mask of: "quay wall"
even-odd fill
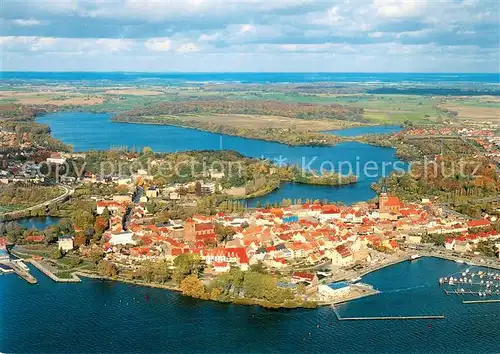
[[[61,278],[57,276],[50,270],[37,261],[30,259],[32,260],[27,260],[25,261],[29,262],[39,270],[50,278],[54,281],[56,282],[75,283],[81,282],[81,280],[77,275],[73,274],[72,273],[72,278]]]

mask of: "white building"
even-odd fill
[[[74,238],[71,236],[60,236],[58,239],[58,245],[59,249],[65,252],[72,250],[73,250],[74,246]]]
[[[56,153],[52,153],[50,157],[46,159],[46,162],[50,164],[54,164],[61,165],[65,163],[66,161],[67,160],[60,155],[61,154]]]
[[[120,233],[112,234],[109,243],[113,245],[125,245],[130,244],[135,245],[136,241],[132,239],[134,233],[125,231]]]
[[[407,243],[414,244],[420,244],[422,239],[422,236],[418,235],[408,235],[406,239],[407,241]]]

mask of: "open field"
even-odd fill
[[[49,93],[45,92],[41,93],[35,92],[2,91],[0,92],[0,100],[5,101],[29,105],[41,105],[48,104],[46,105],[64,106],[68,105],[81,106],[90,106],[104,103],[104,98],[100,96],[90,96],[77,93],[59,92],[51,92]]]
[[[471,105],[453,104],[445,104],[439,106],[449,110],[458,112],[458,119],[465,120],[469,120],[481,122],[487,122],[485,121],[500,123],[500,107],[496,108],[490,106],[486,107],[478,105],[476,106]]]
[[[367,93],[368,88],[363,86],[345,87],[317,86],[313,85],[249,86],[233,84],[218,85],[208,84],[194,84],[190,86],[164,86],[127,84],[123,86],[107,86],[67,85],[56,86],[40,84],[27,87],[23,86],[9,86],[3,85],[0,89],[0,103],[18,103],[32,105],[78,106],[82,110],[118,113],[168,102],[225,101],[276,101],[286,104],[309,104],[324,105],[339,104],[351,108],[360,108],[364,110],[363,117],[372,124],[401,124],[405,123],[424,124],[440,123],[444,120],[453,119],[498,122],[500,114],[500,96],[441,96],[402,94],[379,94]],[[230,124],[240,128],[256,128],[250,124],[256,123],[264,128],[283,123],[282,117],[264,116],[247,117],[235,115],[222,117],[204,116],[206,121],[221,124]],[[313,122],[310,126],[320,124],[311,130],[336,129],[340,127],[347,127],[339,122],[330,122],[325,129],[319,118],[312,115]],[[459,112],[456,119],[442,109]],[[304,123],[292,121],[301,130]],[[331,123],[340,123],[331,128]]]
[[[159,91],[144,89],[126,88],[122,88],[124,89],[113,89],[107,90],[103,92],[104,94],[121,95],[146,96],[151,96],[160,95],[164,93],[160,91]]]

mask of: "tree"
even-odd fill
[[[53,256],[53,258],[56,259],[61,259],[64,255],[61,249],[59,247],[54,251]]]
[[[125,185],[118,185],[116,188],[116,192],[119,194],[124,195],[128,194],[129,190],[129,188]]]
[[[102,218],[108,222],[109,222],[111,216],[109,211],[108,207],[105,207],[101,215]]]
[[[97,268],[98,272],[101,276],[112,277],[116,277],[118,273],[118,271],[116,267],[113,263],[103,259],[99,261]]]
[[[151,282],[164,283],[172,278],[172,273],[170,269],[170,263],[165,260],[151,261],[147,260],[142,263],[139,269],[139,275],[144,281]]]
[[[304,295],[306,293],[306,289],[304,285],[305,284],[298,284],[297,287],[297,294],[302,295]]]
[[[104,252],[99,248],[93,247],[90,252],[89,257],[96,266],[104,257]]]
[[[191,254],[182,254],[175,258],[174,263],[175,270],[174,271],[173,277],[179,284],[186,276],[193,275],[198,276],[204,268],[201,257],[199,255]]]
[[[190,296],[195,298],[199,298],[203,297],[205,293],[205,289],[203,284],[202,283],[198,278],[196,275],[189,275],[181,281],[180,285],[180,289],[183,294],[183,295]]]
[[[74,246],[77,247],[81,246],[86,244],[87,239],[86,236],[82,233],[78,233],[76,237],[75,235],[74,242]]]
[[[265,267],[261,261],[259,261],[256,263],[251,265],[250,268],[251,271],[263,274],[266,274],[267,272],[267,271]]]
[[[221,297],[222,293],[223,292],[219,289],[217,288],[213,288],[210,294],[210,299],[216,301]]]
[[[215,223],[215,234],[216,232],[218,242],[221,243],[225,241],[229,238],[233,236],[235,233],[234,229],[230,227],[226,226],[223,225],[219,223]]]
[[[77,227],[82,230],[87,230],[88,228],[93,226],[94,222],[94,214],[93,216],[90,212],[83,210],[77,209],[72,213],[71,218],[73,225]]]
[[[98,237],[100,240],[100,238],[104,232],[108,227],[109,223],[109,219],[108,219],[102,215],[97,217],[95,223],[94,222],[94,227],[95,233]]]

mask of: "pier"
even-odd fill
[[[36,278],[29,273],[29,267],[27,271],[26,268],[27,268],[22,261],[6,261],[1,263],[11,268],[14,272],[14,273],[31,284],[37,284],[38,282]]]
[[[431,315],[409,316],[385,316],[363,317],[341,317],[336,307],[332,305],[332,308],[336,316],[339,321],[353,321],[357,320],[361,321],[368,320],[416,320],[443,319],[446,317],[443,315]]]
[[[447,294],[445,295],[463,295],[482,296],[489,296],[500,295],[500,291],[493,291],[487,292],[489,291],[483,291],[461,290],[457,290],[449,291],[445,289],[442,290]],[[485,295],[480,295],[483,294]]]
[[[492,303],[496,303],[500,302],[500,299],[488,299],[486,300],[463,300],[462,303],[465,304],[475,304]]]

